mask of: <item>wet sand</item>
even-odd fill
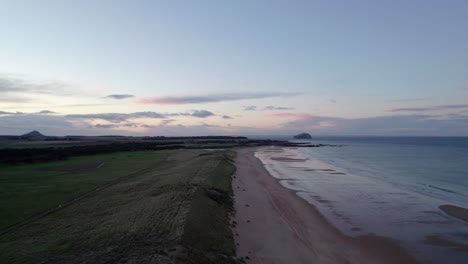
[[[399,263],[415,263],[416,261],[410,256],[396,243],[389,239],[373,236],[354,238],[346,236],[329,223],[314,207],[296,195],[294,191],[284,188],[266,170],[260,161],[254,156],[255,148],[237,149],[238,154],[235,161],[237,169],[233,184],[236,214],[235,218],[236,224],[234,230],[237,246],[237,256],[246,257],[247,263]]]

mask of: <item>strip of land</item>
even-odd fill
[[[202,137],[77,137],[52,137],[26,138],[14,136],[0,136],[0,165],[4,164],[7,165],[30,164],[41,162],[48,162],[65,160],[71,157],[131,151],[188,149],[227,149],[237,147],[271,146],[296,147],[318,147],[331,146],[337,147],[340,145],[335,145],[313,144],[301,142],[292,142],[280,140],[271,140],[249,139],[245,137],[212,136]]]
[[[231,177],[235,170],[232,159],[236,153],[230,151],[184,150],[129,152],[76,157],[64,161],[43,163],[2,166],[0,178],[6,185],[1,194],[0,210],[2,218],[0,228],[9,228],[7,233],[0,235],[0,263],[181,263],[240,263],[235,254],[235,247],[230,222],[233,207],[232,200]],[[95,166],[94,161],[105,162],[103,166]],[[53,213],[41,214],[54,207]],[[80,168],[78,172],[69,169]]]
[[[417,262],[396,243],[386,238],[369,236],[354,238],[346,236],[340,232],[322,217],[316,208],[297,196],[294,191],[289,190],[280,185],[266,170],[262,164],[254,155],[255,148],[237,149],[238,154],[235,160],[237,169],[236,175],[233,181],[236,214],[235,219],[236,226],[234,230],[238,256],[245,257],[248,263],[357,263],[414,263]]]

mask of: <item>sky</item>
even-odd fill
[[[0,1],[0,134],[15,135],[37,130],[46,135],[133,135],[137,136],[230,135],[289,135],[304,132],[316,135],[460,136],[468,136],[468,1],[398,0],[256,1],[184,1],[62,0]]]

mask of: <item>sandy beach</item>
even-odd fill
[[[314,207],[296,195],[294,191],[284,188],[266,170],[260,161],[254,156],[255,148],[237,149],[236,167],[237,171],[233,183],[236,213],[235,217],[236,225],[234,230],[237,247],[237,255],[246,258],[247,263],[385,263],[415,263],[417,262],[393,241],[382,237],[366,236],[355,238],[344,235],[327,221]]]

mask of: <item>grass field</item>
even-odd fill
[[[1,167],[0,212],[2,228],[73,198],[81,193],[89,191],[108,182],[112,182],[109,186],[90,193],[85,197],[56,212],[19,227],[0,237],[0,263],[111,263],[128,261],[150,263],[235,263],[235,248],[229,223],[229,215],[232,211],[231,175],[236,171],[230,160],[235,152],[226,151],[177,150],[160,152],[130,152],[72,158],[66,161],[13,167]],[[130,175],[120,181],[112,181]]]
[[[128,152],[78,157],[74,157],[64,161],[56,162],[11,166],[0,165],[0,217],[0,230],[29,217],[55,206],[103,184],[150,166],[165,156],[161,153],[151,152]],[[89,164],[94,162],[103,164],[99,168],[93,167],[88,170],[82,168],[71,172],[69,168],[77,167],[81,164]]]

